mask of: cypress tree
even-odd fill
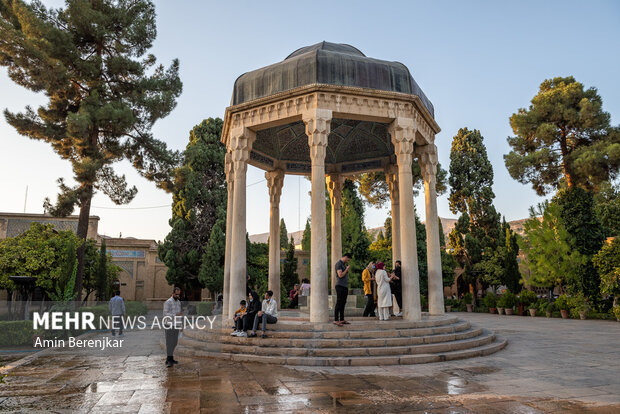
[[[285,250],[288,249],[288,233],[283,217],[280,222],[280,247]]]

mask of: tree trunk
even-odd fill
[[[77,252],[78,265],[76,275],[76,293],[77,291],[76,303],[80,303],[82,298],[83,279],[85,264],[85,257],[86,241],[88,232],[91,201],[93,193],[92,190],[92,185],[86,185],[86,197],[81,203],[78,225],[77,234],[78,238],[82,240],[82,244],[78,247]]]
[[[561,132],[560,145],[562,157],[562,167],[568,188],[574,188],[574,181],[568,161],[569,151],[566,142],[566,137],[564,132]]]

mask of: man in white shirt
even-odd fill
[[[174,326],[174,316],[182,316],[182,308],[180,299],[181,289],[178,287],[174,287],[172,295],[164,304],[163,313],[163,317],[168,317],[170,326]],[[165,329],[166,349],[167,353],[166,366],[171,367],[179,362],[173,359],[173,352],[177,345],[178,341],[179,329]]]
[[[258,323],[262,321],[262,333],[261,337],[264,338],[266,337],[266,324],[268,323],[273,324],[277,323],[277,305],[276,300],[272,299],[273,293],[270,289],[265,294],[265,299],[262,303],[262,310],[258,312],[254,320],[252,332],[247,337],[257,337],[256,331],[258,327]]]

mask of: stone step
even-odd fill
[[[453,331],[448,333],[437,333],[429,335],[398,335],[398,330],[392,337],[382,337],[376,338],[372,337],[352,338],[348,337],[336,338],[310,338],[304,339],[292,338],[272,337],[270,331],[267,339],[258,338],[236,337],[228,335],[220,336],[198,331],[187,331],[185,334],[186,337],[204,342],[214,342],[224,344],[237,345],[258,344],[263,347],[290,347],[313,348],[358,347],[400,346],[420,344],[427,344],[452,341],[471,337],[482,334],[480,329],[471,329],[468,323],[460,325],[455,325]]]
[[[502,349],[506,346],[507,342],[504,338],[495,337],[492,342],[487,343],[469,348],[436,353],[384,356],[325,357],[281,356],[270,356],[250,354],[238,354],[214,352],[181,345],[177,350],[176,354],[182,357],[194,358],[198,357],[226,359],[241,362],[253,362],[275,364],[319,366],[351,366],[402,365],[429,363],[476,357],[489,355]]]
[[[389,330],[377,330],[371,329],[364,331],[350,331],[345,327],[335,331],[280,331],[278,324],[272,325],[268,325],[267,335],[269,340],[276,340],[273,346],[285,346],[293,341],[308,340],[345,340],[368,339],[378,340],[398,338],[400,341],[403,338],[432,336],[444,334],[451,334],[464,331],[470,328],[470,323],[466,321],[460,321],[454,324],[429,328],[412,328]],[[220,331],[210,330],[185,330],[185,336],[192,338],[202,340],[220,341],[224,343],[237,343],[245,338],[230,337],[231,328]],[[276,341],[281,339],[281,343]],[[394,344],[399,343],[396,340]]]
[[[326,332],[346,330],[351,331],[364,331],[368,330],[369,322],[372,322],[373,330],[377,331],[382,330],[413,329],[430,328],[455,324],[459,321],[458,317],[448,316],[428,317],[416,322],[405,321],[400,318],[395,318],[392,320],[381,322],[375,319],[363,318],[350,318],[351,324],[341,327],[337,326],[332,323],[312,323],[306,320],[279,319],[277,324],[273,325],[267,325],[267,329],[273,329],[279,331],[315,331]],[[222,329],[230,332],[229,329],[233,325],[231,323]]]
[[[300,344],[291,347],[277,346],[264,346],[266,339],[256,338],[238,338],[246,340],[239,344],[223,344],[200,341],[195,339],[184,337],[180,340],[180,344],[186,347],[198,348],[198,350],[219,351],[226,353],[252,355],[277,356],[322,357],[385,356],[436,353],[447,352],[478,347],[493,342],[494,334],[478,329],[473,329],[464,334],[462,339],[454,339],[444,342],[413,344],[396,346],[392,345],[374,346],[364,346],[361,342],[346,344],[337,344],[333,347],[321,346],[312,343]]]

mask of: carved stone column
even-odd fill
[[[441,257],[438,218],[437,208],[436,181],[436,176],[438,159],[437,154],[437,147],[433,144],[421,146],[416,148],[416,152],[424,181],[425,193],[426,227],[427,251],[428,279],[428,289],[429,311],[430,315],[444,315],[444,302]]]
[[[232,162],[234,178],[233,214],[231,238],[231,254],[230,261],[231,265],[229,290],[228,317],[232,316],[239,305],[240,300],[246,299],[247,266],[246,259],[246,181],[247,163],[256,134],[247,128],[243,127],[231,129],[230,135],[229,148],[232,154]]]
[[[341,209],[342,191],[344,182],[344,178],[338,174],[329,174],[326,180],[330,196],[331,206],[331,282],[331,287],[332,291],[335,291],[336,276],[335,271],[335,265],[342,255],[342,244],[341,213]]]
[[[232,155],[230,151],[225,154],[225,168],[227,188],[227,193],[228,197],[227,202],[226,229],[225,240],[226,240],[223,288],[223,304],[222,317],[224,321],[228,318],[229,298],[230,269],[231,265],[231,240],[232,226],[234,186],[234,172],[233,170]]]
[[[274,297],[278,305],[278,310],[280,307],[280,214],[279,206],[284,177],[284,171],[279,170],[269,171],[264,174],[266,179],[269,191],[270,203],[270,224],[269,247],[269,267],[268,288],[273,291]]]
[[[415,124],[412,118],[396,118],[391,124],[389,129],[397,158],[400,202],[400,222],[401,230],[400,234],[401,244],[402,279],[403,313],[403,320],[416,321],[421,320],[421,309],[419,287],[419,276],[414,215],[412,165],[415,135]]]
[[[310,321],[323,323],[328,321],[328,312],[326,228],[325,183],[325,158],[332,115],[331,110],[314,109],[307,112],[303,115],[310,151],[310,156],[312,167],[311,178],[312,182],[311,203],[311,285],[310,310]]]
[[[385,174],[390,194],[392,214],[392,264],[397,260],[401,260],[400,237],[400,213],[398,179],[398,167],[395,165],[389,165],[386,169]]]

